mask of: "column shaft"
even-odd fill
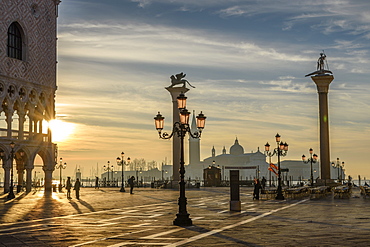
[[[319,112],[320,134],[320,157],[321,175],[321,179],[331,179],[330,170],[330,156],[329,133],[329,126],[328,99],[327,94],[328,96],[329,85],[334,78],[332,75],[317,75],[310,78],[316,83],[319,97]]]

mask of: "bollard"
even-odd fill
[[[230,170],[230,211],[236,211],[240,212],[241,210],[240,192],[239,181],[239,170]]]

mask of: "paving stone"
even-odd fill
[[[0,197],[0,246],[144,246],[289,246],[370,246],[370,216],[368,212],[370,201],[359,196],[359,191],[355,190],[353,197],[346,199],[335,199],[331,196],[315,200],[304,199],[278,201],[274,200],[252,201],[252,188],[241,187],[242,212],[229,212],[229,188],[211,188],[189,189],[185,192],[188,199],[187,209],[194,226],[184,227],[174,226],[173,221],[178,211],[178,191],[169,189],[136,188],[133,194],[119,192],[119,188],[82,188],[80,200],[66,198],[66,193],[53,193],[47,196],[41,191],[18,195],[14,200],[8,200],[4,195]]]

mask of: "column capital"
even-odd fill
[[[334,80],[334,76],[332,75],[315,75],[317,76],[312,76],[311,78],[315,83],[317,87],[318,93],[328,93],[329,88],[329,84]]]
[[[171,96],[172,96],[172,100],[173,102],[177,102],[177,97],[181,94],[179,93],[184,93],[184,94],[190,90],[191,89],[189,89],[185,87],[166,87],[165,89],[170,92]]]

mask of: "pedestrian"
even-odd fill
[[[70,199],[71,199],[71,190],[72,186],[71,181],[71,177],[67,177],[66,185],[67,193],[67,198]]]
[[[255,179],[254,182],[254,188],[253,195],[253,199],[259,200],[259,197],[261,186],[259,179]]]
[[[130,194],[133,194],[133,192],[135,177],[134,176],[130,176],[132,177],[128,179],[128,183],[130,186]]]
[[[95,189],[99,189],[99,177],[96,177],[95,184]]]
[[[262,189],[265,189],[266,184],[266,180],[267,181],[265,177],[263,177],[261,181]]]
[[[75,183],[74,185],[74,189],[76,193],[76,199],[79,199],[79,195],[81,184],[79,178],[77,178]]]

